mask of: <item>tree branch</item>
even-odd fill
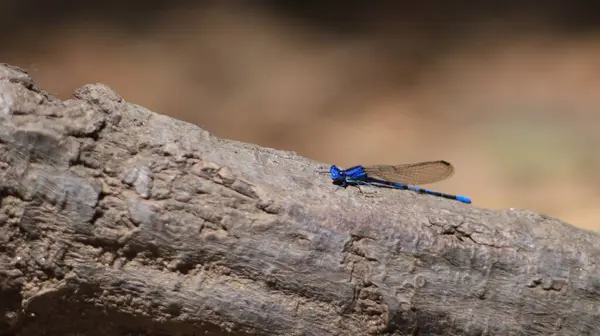
[[[377,189],[368,198],[353,187],[338,191],[327,176],[314,173],[316,169],[328,167],[291,153],[218,138],[195,126],[128,103],[103,84],[87,85],[77,90],[74,98],[62,102],[40,89],[20,68],[0,65],[0,295],[0,334],[39,335],[64,335],[77,332],[89,335],[145,334],[328,335],[589,335],[600,333],[600,235],[527,211],[493,211],[408,191]]]

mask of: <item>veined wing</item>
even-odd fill
[[[411,184],[415,185],[432,183],[444,180],[450,177],[454,172],[454,168],[449,162],[442,160],[431,161],[408,164],[396,165],[377,165],[364,167],[364,170],[369,177],[378,178],[393,182],[405,184]]]

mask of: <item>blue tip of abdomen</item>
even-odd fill
[[[456,196],[456,200],[457,200],[464,203],[469,204],[471,204],[471,199],[469,197],[463,196]]]

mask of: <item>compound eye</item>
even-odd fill
[[[337,179],[341,177],[341,171],[337,166],[333,165],[330,168],[330,174],[333,179]]]

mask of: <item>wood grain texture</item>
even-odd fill
[[[493,211],[408,191],[380,189],[363,196],[356,188],[337,190],[326,175],[315,174],[315,170],[328,167],[295,154],[218,138],[193,125],[164,116],[126,102],[104,84],[87,85],[75,91],[74,98],[62,102],[41,90],[22,69],[0,65],[0,335],[493,335],[600,335],[600,235],[533,212],[517,210]]]

